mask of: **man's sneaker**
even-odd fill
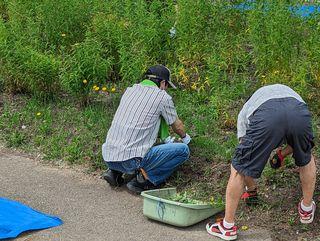
[[[156,189],[160,187],[158,186],[156,186],[149,181],[150,180],[145,180],[141,182],[142,181],[137,180],[137,177],[136,177],[131,180],[131,181],[127,183],[127,188],[132,192],[136,194],[141,194],[142,191]]]
[[[245,201],[245,203],[249,206],[258,204],[259,201],[258,196],[257,189],[252,190],[254,191],[247,191],[242,194],[241,199]]]
[[[108,169],[103,175],[102,177],[113,187],[117,187],[121,186],[124,182],[123,176],[122,178],[123,173],[120,172],[115,170]]]
[[[223,225],[223,221],[215,223],[209,223],[206,225],[206,229],[209,234],[220,238],[224,240],[236,240],[237,238],[237,227],[235,226],[230,229],[226,229]]]
[[[316,208],[316,205],[314,201],[312,201],[312,210],[308,212],[304,211],[301,206],[301,201],[298,206],[298,210],[300,218],[300,222],[304,224],[308,224],[313,222]]]

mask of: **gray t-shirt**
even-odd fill
[[[243,137],[246,133],[247,128],[249,124],[249,118],[258,107],[267,101],[271,99],[283,98],[292,97],[296,99],[301,102],[305,103],[301,96],[289,87],[281,84],[275,84],[273,85],[265,86],[258,89],[250,98],[244,105],[238,116],[237,125],[237,134],[238,138]]]
[[[164,90],[159,89],[157,86],[145,86],[140,84],[136,84],[131,87],[127,88],[121,99],[120,104],[116,112],[106,138],[106,142],[102,146],[102,154],[105,162],[124,161],[135,157],[139,157],[143,158],[156,141],[162,116],[168,125],[172,125],[178,117],[174,104],[170,95]]]

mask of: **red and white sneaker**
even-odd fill
[[[209,234],[220,238],[224,240],[236,240],[237,238],[237,227],[235,226],[230,229],[226,229],[223,225],[223,221],[215,223],[209,223],[206,225],[206,229]]]
[[[316,205],[314,201],[312,201],[312,210],[308,212],[304,211],[301,207],[301,202],[303,201],[301,201],[298,206],[298,210],[300,218],[300,222],[304,224],[308,224],[313,222],[316,208]]]

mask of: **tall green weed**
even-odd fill
[[[172,70],[173,78],[181,88],[199,94],[199,100],[209,103],[217,108],[218,113],[223,113],[223,107],[231,101],[247,94],[251,88],[273,83],[283,83],[295,88],[306,98],[311,100],[319,96],[320,71],[318,66],[320,61],[319,34],[319,15],[304,18],[292,13],[291,7],[300,6],[298,1],[259,0],[252,4],[253,8],[245,11],[234,7],[242,1],[229,1],[172,0],[166,1],[156,0],[152,1],[142,0],[112,0],[108,1],[88,0],[78,1],[74,0],[53,2],[48,0],[33,1],[29,0],[2,0],[0,4],[0,12],[2,19],[0,23],[0,73],[3,77],[5,89],[12,91],[25,92],[41,96],[52,96],[67,93],[79,97],[83,101],[87,101],[94,86],[118,86],[125,87],[139,80],[147,67],[157,63],[166,64]]]

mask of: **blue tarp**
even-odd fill
[[[309,17],[313,15],[313,14],[320,13],[320,6],[312,5],[295,5],[297,6],[292,6],[288,8],[292,13],[303,18]],[[248,0],[240,4],[234,6],[234,8],[242,11],[253,10],[254,8],[255,1],[251,0]],[[266,4],[264,10],[267,11],[268,9],[268,8]]]
[[[302,6],[292,7],[288,8],[295,14],[301,17],[306,18],[304,17],[309,17],[314,14],[316,13],[320,13],[320,7],[318,6],[308,5],[304,5]]]
[[[63,223],[62,220],[57,217],[50,216],[34,210],[27,206],[15,201],[0,197],[0,239],[12,238],[16,237],[23,232],[27,231],[43,229],[49,228],[61,225]]]

